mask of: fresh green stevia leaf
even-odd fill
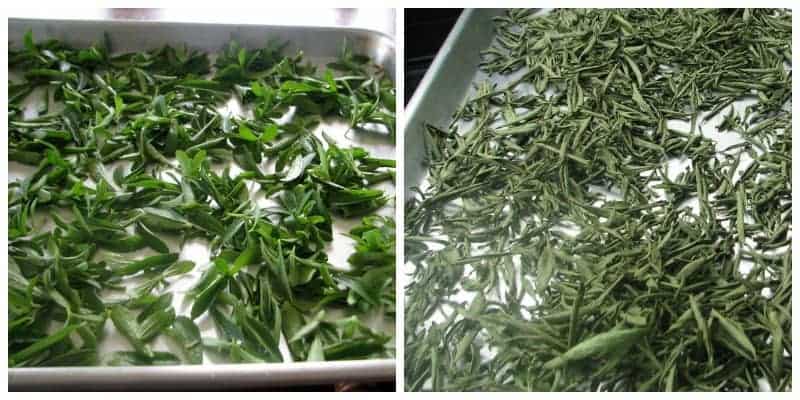
[[[128,236],[114,237],[109,237],[97,236],[93,239],[103,247],[111,251],[122,253],[134,252],[147,246],[146,241],[142,236],[136,235],[126,235]]]
[[[321,341],[319,337],[315,337],[310,347],[306,361],[325,361],[325,356],[323,346]]]
[[[188,260],[179,260],[166,269],[163,273],[164,277],[178,276],[179,275],[185,274],[193,270],[195,266],[195,262]]]
[[[316,315],[311,318],[311,320],[297,330],[288,340],[291,343],[299,340],[303,338],[315,330],[319,325],[322,320],[325,316],[325,310],[320,310]]]
[[[143,213],[141,219],[144,225],[148,227],[149,229],[162,232],[179,231],[189,228],[192,225],[186,219],[174,211],[167,209],[148,208],[142,208]]]
[[[151,248],[156,251],[160,253],[169,253],[170,251],[169,247],[148,228],[142,223],[137,223],[136,226],[137,233],[141,236],[144,242]]]
[[[353,340],[344,341],[324,348],[324,360],[361,359],[383,350],[385,344],[383,340],[363,339],[351,339]]]
[[[25,33],[23,37],[23,44],[26,50],[30,52],[36,52],[37,48],[35,44],[33,39],[32,30],[28,29]]]
[[[262,356],[266,360],[270,362],[281,362],[283,358],[278,349],[278,338],[280,331],[272,331],[269,326],[257,323],[259,321],[239,307],[236,314],[236,321],[242,328],[246,345],[251,347],[247,350],[251,350]]]
[[[180,359],[172,353],[160,351],[155,352],[149,356],[137,352],[119,351],[113,353],[109,360],[105,363],[110,366],[140,366],[163,365],[175,365],[180,363]]]
[[[279,130],[278,126],[274,124],[266,124],[260,138],[262,142],[271,142],[277,137]]]
[[[97,350],[90,348],[83,348],[79,349],[71,350],[49,359],[40,364],[42,366],[89,366],[96,365],[98,362]]]
[[[177,261],[178,257],[178,253],[172,253],[168,254],[164,254],[147,257],[141,260],[135,261],[124,266],[114,270],[115,274],[122,276],[133,275],[145,271],[151,271],[163,269]]]
[[[315,154],[311,153],[304,156],[298,156],[294,159],[290,165],[288,170],[285,175],[281,180],[285,182],[290,182],[300,177],[311,163],[315,157]]]
[[[173,324],[176,316],[174,310],[171,308],[167,310],[157,310],[140,323],[138,335],[144,342],[149,342]]]
[[[286,264],[281,243],[277,242],[274,250],[268,247],[262,239],[261,244],[261,248],[262,256],[267,262],[275,282],[272,287],[276,288],[281,297],[288,299],[292,302],[292,289],[289,282]]]
[[[9,359],[9,365],[13,366],[21,363],[41,352],[46,350],[50,347],[55,345],[64,340],[76,329],[81,325],[66,325],[50,335],[35,342],[29,346],[13,355]]]
[[[121,306],[118,305],[111,308],[109,315],[114,325],[119,331],[129,342],[133,346],[137,353],[149,358],[154,356],[154,354],[150,347],[139,336],[140,332],[138,326],[137,327],[130,311]]]
[[[239,138],[247,141],[254,142],[260,140],[257,136],[253,134],[249,127],[248,126],[244,124],[240,124],[239,127]]]
[[[218,275],[207,286],[198,292],[193,304],[190,315],[192,319],[195,319],[205,312],[213,303],[219,293],[227,283],[229,278],[227,275]]]
[[[188,221],[206,231],[209,233],[216,235],[221,235],[224,231],[224,227],[220,221],[212,215],[210,215],[209,210],[204,207],[191,206],[191,207],[184,208],[183,213],[184,212]]]
[[[174,339],[181,347],[184,356],[189,364],[202,364],[203,359],[202,344],[202,339],[198,328],[191,319],[179,315],[175,320],[172,328],[167,331],[167,335]]]

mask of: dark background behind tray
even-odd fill
[[[459,17],[463,9],[451,8],[447,9],[405,9],[405,81],[404,100],[407,104],[441,46]]]

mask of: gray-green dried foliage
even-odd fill
[[[407,390],[549,390],[712,391],[791,390],[791,10],[676,9],[570,10],[541,13],[514,9],[495,19],[496,42],[482,53],[481,69],[492,78],[506,76],[507,83],[476,82],[474,91],[447,127],[426,127],[428,186],[406,203],[405,256],[412,267],[405,302],[405,385]],[[704,132],[715,115],[720,135],[737,138],[738,144],[726,148]],[[667,173],[670,161],[683,161],[678,168]]]

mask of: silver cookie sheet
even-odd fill
[[[70,20],[9,18],[9,47],[20,47],[26,30],[31,30],[35,40],[57,38],[75,46],[89,46],[102,40],[104,34],[109,35],[114,53],[146,50],[167,45],[188,47],[216,54],[233,39],[245,47],[263,47],[270,38],[288,42],[287,55],[302,50],[306,59],[317,65],[336,59],[345,41],[357,53],[365,54],[384,69],[391,79],[395,78],[395,47],[393,38],[382,33],[365,29],[312,26],[281,26],[126,20]],[[8,390],[191,390],[250,389],[300,385],[312,385],[342,382],[361,382],[392,381],[395,375],[395,359],[324,362],[291,362],[271,364],[219,364],[214,362],[197,365],[122,367],[70,367],[8,368]],[[386,135],[380,137],[349,132],[346,124],[333,124],[320,127],[344,146],[356,145],[366,148],[377,157],[396,158],[394,142]],[[332,263],[345,260],[353,250],[352,241],[342,234],[358,223],[357,218],[334,224],[334,239],[330,250]],[[9,179],[17,179],[25,174],[24,167],[11,162],[8,166]],[[100,349],[109,351],[126,349],[125,343],[112,344],[112,348]],[[211,323],[202,319],[197,322],[204,334]],[[380,214],[394,216],[392,205],[381,210]],[[393,334],[394,322],[380,328]],[[196,271],[204,269],[203,263],[198,261]],[[389,186],[387,193],[392,195],[395,189]],[[180,314],[185,307],[175,309]]]

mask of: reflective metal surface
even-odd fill
[[[73,390],[199,390],[258,389],[297,385],[310,385],[351,381],[366,382],[381,381],[393,378],[395,371],[394,361],[384,360],[367,360],[363,361],[312,362],[285,364],[232,364],[208,366],[163,366],[141,367],[85,367],[27,368],[9,369],[8,387],[10,391]]]
[[[55,11],[45,7],[24,10],[10,10],[11,17],[29,19],[94,20],[128,20],[176,22],[247,24],[283,26],[318,26],[374,30],[391,36],[395,36],[395,10],[386,8],[382,9],[375,8],[363,9],[346,8],[316,9],[252,9],[230,8],[205,8],[157,9],[135,8],[99,9],[59,9]]]

